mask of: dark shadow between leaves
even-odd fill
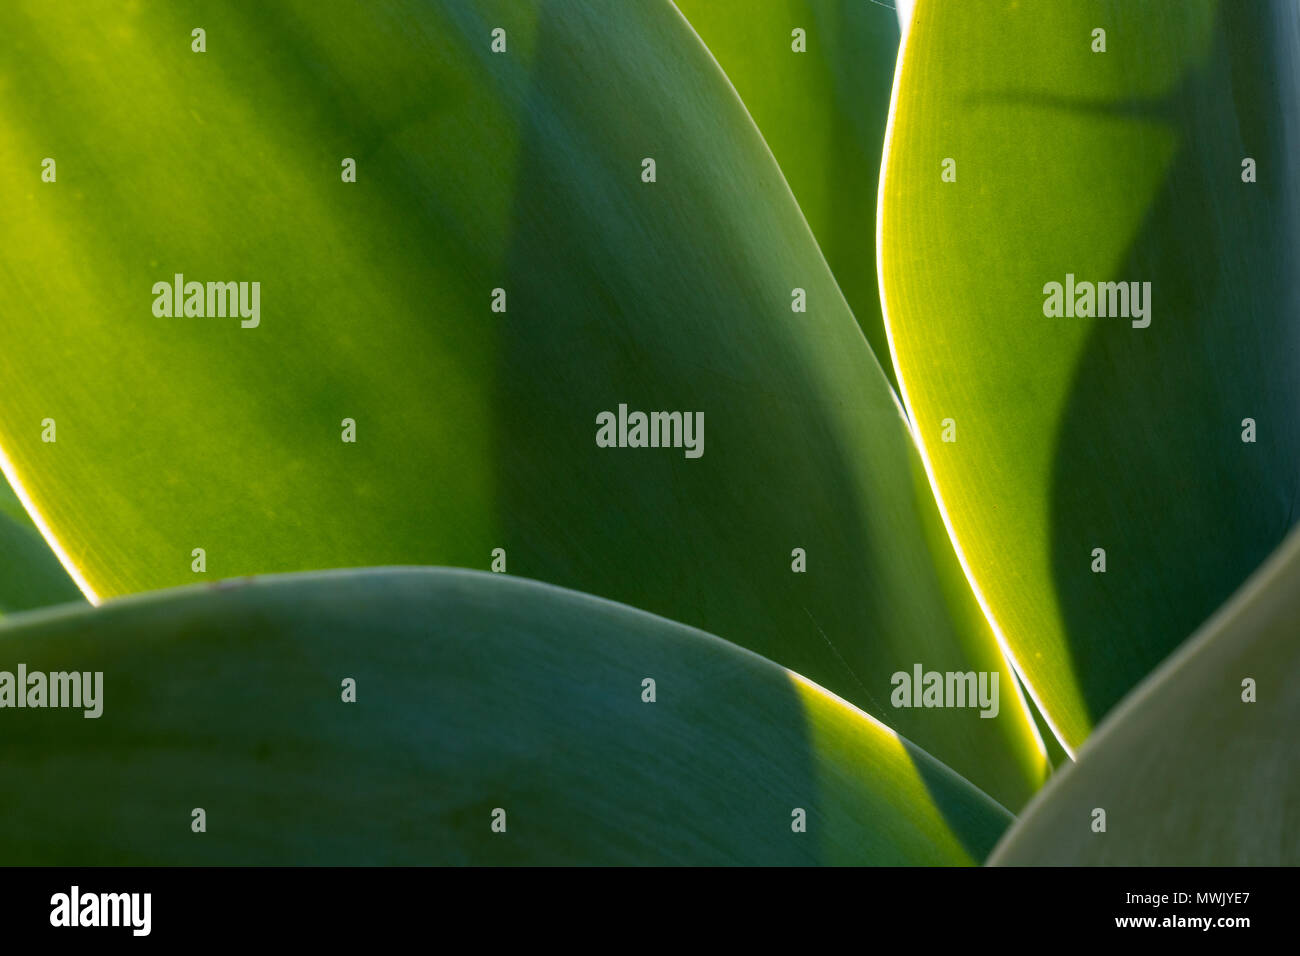
[[[1178,134],[1177,154],[1136,238],[1109,276],[1079,276],[1095,280],[1152,282],[1151,325],[1142,330],[1121,319],[1099,319],[1079,365],[1057,440],[1052,497],[1052,553],[1057,592],[1086,705],[1095,722],[1175,648],[1271,553],[1297,519],[1295,503],[1300,481],[1300,301],[1295,126],[1296,61],[1276,52],[1274,36],[1289,36],[1270,21],[1268,4],[1221,4],[1212,54],[1170,96],[1158,102],[1117,102],[1108,109],[1111,114],[1159,118]],[[1257,160],[1259,182],[1243,183],[1242,158]],[[1106,573],[1091,572],[1092,548],[1106,549]],[[1257,442],[1242,441],[1245,418],[1256,422]]]

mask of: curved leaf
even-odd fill
[[[0,750],[7,773],[22,783],[0,794],[0,857],[10,864],[845,863],[967,863],[981,858],[1011,818],[981,792],[847,704],[759,657],[706,634],[607,601],[505,576],[445,569],[393,569],[254,580],[226,588],[196,588],[113,601],[91,612],[44,612],[22,616],[0,630],[0,654],[32,671],[103,671],[101,716],[51,710],[9,710]],[[205,810],[206,834],[191,832],[192,809]],[[343,703],[343,679],[355,680],[355,702]],[[795,809],[806,811],[806,832],[795,832]],[[655,701],[645,702],[644,678],[654,679]],[[504,810],[505,832],[492,830],[496,809]]]
[[[194,582],[195,549],[203,549],[208,577],[383,564],[442,564],[488,569],[498,548],[507,571],[619,600],[743,643],[879,716],[1009,806],[1018,808],[1043,778],[1043,759],[999,652],[948,544],[903,417],[768,151],[708,53],[670,3],[603,4],[394,0],[341,7],[301,1],[251,6],[79,7],[75,13],[32,2],[0,7],[6,50],[0,182],[23,182],[0,221],[0,399],[9,410],[0,437],[38,508],[101,596]],[[920,662],[929,670],[998,672],[1003,697],[997,720],[970,709],[891,709],[891,675]],[[152,285],[179,272],[197,281],[260,280],[260,321],[153,315]],[[677,448],[600,448],[596,416],[619,408],[703,414],[701,457]],[[57,418],[58,446],[41,444],[30,422]],[[57,183],[37,181],[40,156],[59,155]],[[207,53],[191,53],[190,28],[205,25]],[[357,182],[342,182],[341,157],[357,159]],[[791,312],[794,287],[808,292],[808,313]],[[492,53],[492,29],[506,30],[507,52]],[[644,158],[657,159],[656,182],[642,181]],[[796,547],[806,552],[807,572],[792,571]],[[356,422],[355,443],[342,442],[344,419]]]
[[[981,5],[922,3],[916,8],[903,58],[882,188],[881,275],[896,364],[935,482],[974,579],[1048,717],[1070,746],[1079,745],[1099,718],[1203,621],[1273,550],[1296,521],[1300,466],[1300,270],[1300,165],[1300,128],[1289,119],[1300,113],[1300,13],[1294,3],[1021,3],[990,20]],[[1107,289],[1107,318],[1053,313],[1068,281],[1141,283],[1142,308]],[[1256,163],[1257,182],[1243,181],[1247,157]],[[943,181],[943,160],[955,160],[955,181]],[[948,418],[957,440],[942,440]]]
[[[896,385],[881,315],[875,264],[875,221],[878,174],[899,39],[899,16],[887,6],[822,0],[675,0],[736,88],[778,162],[839,285],[891,384]]]
[[[990,862],[1013,865],[1300,865],[1300,755],[1295,729],[1300,722],[1300,637],[1300,532],[1294,532],[1280,550],[1197,635],[1112,713],[1080,752],[1078,762],[1053,778],[1004,838]],[[1094,808],[1106,811],[1106,832],[1092,832]]]

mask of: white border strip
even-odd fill
[[[12,489],[43,538],[67,573],[92,605],[99,606],[101,599],[68,555],[39,511],[19,478],[15,467],[2,447],[0,449],[0,468]]]

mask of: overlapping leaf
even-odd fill
[[[1079,746],[1097,720],[1199,625],[1269,554],[1296,521],[1300,470],[1300,195],[1299,10],[1293,2],[1128,4],[1027,2],[1001,7],[921,1],[916,8],[898,81],[892,135],[882,187],[882,282],[897,367],[939,490],[972,574],[1050,718],[1069,744]],[[1053,315],[1048,283],[1151,283],[1145,315],[1106,292],[1108,318]]]
[[[899,23],[895,12],[885,5],[822,0],[674,0],[733,83],[776,158],[843,293],[887,376],[895,382],[881,315],[875,264],[875,222],[878,174],[899,39]]]
[[[1009,865],[1298,865],[1300,858],[1300,754],[1295,730],[1300,721],[1300,624],[1300,533],[1293,532],[1287,543],[1193,639],[1118,707],[1080,752],[1078,762],[1052,781],[1006,836],[990,862]],[[1096,832],[1097,810],[1104,811],[1105,832]]]
[[[93,864],[765,863],[958,864],[981,860],[1011,818],[1006,811],[947,769],[845,703],[759,657],[708,635],[616,604],[507,576],[446,569],[398,569],[284,577],[120,599],[93,611],[48,611],[17,617],[0,631],[0,658],[38,672],[102,672],[101,715],[88,720],[77,710],[6,710],[0,760],[19,786],[0,788],[0,856],[6,863]],[[206,833],[193,832],[194,809],[203,809]],[[355,702],[343,702],[346,678],[355,681]]]
[[[331,6],[301,1],[259,5],[6,4],[0,11],[3,217],[0,221],[0,440],[43,516],[100,596],[192,583],[195,548],[204,550],[208,577],[374,564],[444,564],[485,568],[501,548],[509,571],[626,602],[740,642],[832,689],[913,739],[1007,805],[1017,808],[1043,777],[1043,758],[987,626],[955,561],[900,412],[762,139],[691,29],[669,3],[382,2]],[[1003,700],[996,720],[971,709],[892,709],[890,675],[919,663],[929,670],[999,672]],[[598,448],[597,414],[628,410],[703,412],[702,458],[678,448]],[[192,281],[260,281],[260,319],[155,316],[153,285],[179,274]],[[58,420],[58,446],[41,444],[36,422]],[[41,158],[57,159],[57,182],[39,181]],[[206,29],[206,53],[191,52],[191,29]],[[357,160],[357,182],[341,181],[342,158]],[[792,312],[794,289],[807,293],[807,313]],[[343,420],[355,421],[356,443],[340,441]],[[795,548],[806,554],[807,572],[792,571]]]

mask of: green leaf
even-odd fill
[[[1270,553],[1295,523],[1300,454],[1300,339],[1295,332],[1300,293],[1300,175],[1297,113],[1300,30],[1296,3],[1021,3],[990,19],[981,5],[922,3],[917,4],[901,66],[882,191],[882,277],[896,364],[933,476],[972,576],[1038,699],[1067,744],[1078,747],[1100,717],[1204,621]],[[1151,282],[1148,318],[1048,316],[1047,283],[1066,283],[1067,274],[1082,282]],[[1243,158],[1257,162],[1258,182],[1243,182]],[[941,162],[956,161],[956,181],[941,181]],[[1106,51],[1093,53],[1094,29],[1106,30]],[[956,442],[943,442],[943,420],[955,422]],[[1105,549],[1105,573],[1094,573],[1095,549]],[[1246,418],[1255,422],[1257,441],[1245,442]]]
[[[823,0],[675,0],[677,4],[727,74],[770,147],[842,291],[891,384],[896,385],[881,313],[875,265],[875,222],[878,174],[899,40],[897,13],[886,5]]]
[[[1011,816],[955,774],[846,703],[764,659],[701,632],[610,602],[507,576],[447,569],[393,569],[257,579],[226,588],[193,588],[109,602],[95,611],[38,612],[12,620],[0,633],[5,670],[22,661],[30,672],[103,671],[101,716],[51,709],[6,711],[0,758],[17,785],[0,794],[0,857],[9,863],[98,864],[754,863],[957,864],[981,860]],[[207,834],[190,832],[195,807],[205,810]],[[343,702],[343,679],[355,680],[355,703]],[[496,808],[505,810],[505,833],[490,828]],[[795,808],[806,811],[806,832],[794,832]],[[653,679],[655,701],[646,703],[645,677]]]
[[[990,862],[1014,865],[1300,865],[1296,821],[1300,808],[1300,752],[1294,731],[1300,721],[1300,642],[1296,638],[1300,609],[1300,532],[1293,532],[1288,541],[1192,639],[1112,712],[1080,752],[1078,762],[1053,778],[1004,838]],[[1094,808],[1106,810],[1106,833],[1092,832]]]
[[[193,550],[204,548],[208,577],[384,564],[440,564],[487,569],[499,547],[510,572],[621,601],[723,636],[802,673],[895,727],[1009,807],[1018,808],[1042,780],[1046,765],[990,630],[951,551],[904,418],[757,131],[690,27],[668,2],[621,4],[616,18],[586,2],[388,2],[340,7],[298,3],[59,10],[37,2],[0,5],[0,31],[6,36],[0,181],[31,183],[9,194],[0,227],[0,399],[9,410],[0,438],[37,506],[100,596],[193,583]],[[997,672],[1002,695],[997,720],[971,709],[893,709],[891,676],[920,662],[927,670]],[[155,317],[151,287],[178,272],[200,281],[261,281],[260,325],[245,329],[236,318]],[[620,407],[703,413],[702,458],[680,448],[598,448],[597,415]],[[58,419],[58,445],[45,445],[25,422]],[[59,156],[57,183],[38,181],[40,157]],[[207,53],[191,53],[190,29],[205,26]],[[341,157],[357,159],[357,183],[341,182]],[[491,53],[491,29],[507,30],[507,53]],[[790,311],[794,287],[807,290],[808,313]],[[657,182],[642,182],[643,158],[657,159]],[[356,421],[356,443],[341,442],[343,419]],[[492,312],[493,289],[505,289],[507,312]],[[792,572],[794,548],[806,551],[807,572]]]
[[[43,539],[5,478],[0,474],[0,614],[69,602],[84,602],[85,598]]]

